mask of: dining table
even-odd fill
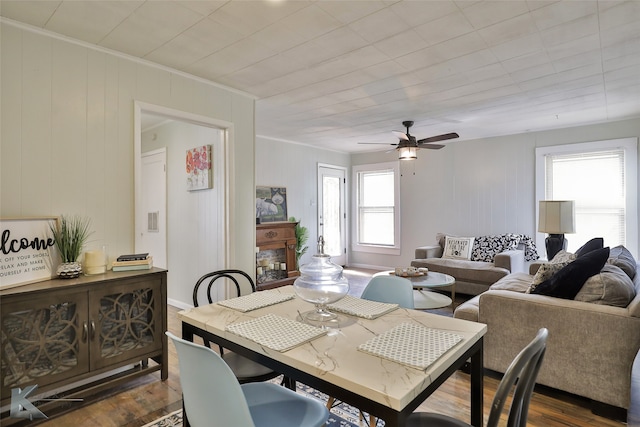
[[[407,417],[455,372],[468,364],[470,379],[470,424],[477,427],[483,426],[483,337],[487,329],[483,324],[361,299],[349,295],[328,308],[339,316],[330,326],[311,325],[305,321],[305,313],[315,309],[313,305],[296,296],[294,287],[290,285],[180,311],[178,317],[182,324],[182,338],[190,341],[199,336],[266,366],[284,375],[290,380],[297,381],[383,420],[387,427],[405,426]]]

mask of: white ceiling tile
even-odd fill
[[[569,22],[588,15],[597,13],[597,2],[593,1],[564,1],[562,2],[556,2],[544,7],[533,10],[531,14],[536,23],[537,27],[541,30],[545,30],[558,25]]]
[[[631,23],[621,25],[616,27],[601,31],[600,36],[603,48],[606,48],[612,45],[622,43],[636,43],[640,34],[640,19]]]
[[[342,24],[336,19],[316,5],[310,5],[279,21],[279,24],[293,31],[303,41],[312,39],[328,33],[342,26]],[[295,2],[284,2],[287,3],[297,3]]]
[[[387,7],[383,2],[379,1],[346,0],[339,1],[321,1],[315,4],[342,23],[347,24],[371,14],[383,8]]]
[[[416,27],[422,25],[427,22],[431,22],[458,11],[458,7],[454,2],[448,1],[403,1],[394,3],[390,8],[399,18],[403,22],[410,27]]]
[[[97,44],[119,24],[144,3],[140,2],[124,2],[102,1],[87,2],[77,1],[64,1],[58,8],[46,25],[47,29],[75,38],[81,38],[95,44]]]
[[[529,13],[518,16],[481,29],[478,31],[479,33],[488,45],[499,45],[510,41],[514,39],[519,39],[534,34],[538,33],[537,28]]]
[[[486,1],[469,6],[462,10],[464,14],[475,29],[481,29],[518,16],[529,12],[526,2],[515,0],[517,1]]]
[[[300,39],[299,35],[285,26],[276,23],[262,29],[250,36],[250,37],[258,40],[262,43],[274,50],[279,52],[283,52],[299,45],[303,44],[304,41]]]
[[[582,53],[589,52],[600,47],[600,39],[598,35],[594,35],[574,40],[561,44],[547,47],[547,51],[550,59],[555,60],[562,58],[571,56]]]
[[[218,9],[226,4],[229,0],[209,0],[205,1],[197,0],[181,0],[181,4],[186,7],[204,16],[208,16]]]
[[[503,61],[502,62],[503,67],[509,72],[513,72],[531,67],[535,67],[541,65],[545,63],[549,63],[550,61],[545,51],[539,50],[527,54]]]
[[[385,8],[349,24],[350,29],[351,28],[366,40],[373,43],[402,32],[406,30],[406,24],[397,17],[390,8]]]
[[[272,50],[254,40],[247,39],[243,39],[191,65],[190,69],[197,70],[201,73],[212,73],[219,77],[231,73],[238,71],[275,54]]]
[[[538,33],[534,33],[523,37],[513,39],[507,42],[491,47],[491,51],[495,54],[497,58],[503,61],[544,50],[544,46]]]
[[[288,18],[302,10],[312,7],[308,1],[302,0],[296,1],[284,1],[280,2],[260,1],[229,1],[223,6],[215,10],[210,16],[221,22],[233,23],[235,29],[245,35],[250,35],[272,24],[281,20],[286,23],[285,18]],[[322,25],[322,16],[318,15],[318,23]],[[307,16],[314,12],[310,11]]]
[[[436,19],[415,27],[416,32],[430,45],[434,45],[439,43],[474,31],[474,28],[464,15],[460,11],[456,11],[438,19]]]
[[[146,2],[139,7],[102,40],[100,44],[107,47],[140,56],[144,56],[187,29],[202,19],[200,15],[182,6],[178,3],[162,2]]]
[[[604,5],[610,6],[604,10],[601,10],[599,17],[600,26],[603,31],[610,29],[619,27],[622,25],[640,22],[640,1],[611,2],[598,2],[600,8]]]
[[[599,22],[598,18],[595,14],[591,14],[566,23],[555,26],[544,31],[540,35],[545,45],[550,46],[566,43],[578,39],[590,36],[598,36],[599,30]]]
[[[556,72],[552,64],[545,63],[535,67],[531,67],[510,73],[511,78],[516,82],[520,83],[526,81],[536,79],[541,77],[555,74]]]
[[[411,29],[398,34],[382,40],[374,44],[375,47],[391,58],[402,56],[422,49],[428,46],[428,43],[415,31]]]
[[[559,72],[575,68],[591,65],[602,65],[602,58],[600,50],[594,48],[594,50],[563,58],[553,61],[553,67]]]
[[[34,26],[43,28],[62,2],[62,0],[57,1],[39,0],[41,1],[19,0],[2,0],[0,3],[0,12],[3,16],[17,21],[26,23]]]

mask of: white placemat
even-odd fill
[[[283,302],[294,298],[294,294],[284,294],[274,291],[266,291],[254,292],[250,294],[243,296],[217,302],[218,304],[229,308],[243,312],[246,312]]]
[[[345,297],[335,303],[326,306],[331,310],[336,311],[351,315],[368,319],[374,319],[394,310],[398,308],[398,304],[385,303],[367,300],[346,295]]]
[[[359,346],[358,350],[419,369],[424,370],[446,352],[464,339],[456,334],[445,331],[434,329],[411,323],[403,323]]]
[[[226,328],[227,331],[251,340],[259,344],[274,350],[284,352],[314,339],[327,333],[328,331],[303,323],[271,314],[267,314],[258,318],[229,325]]]

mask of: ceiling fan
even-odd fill
[[[403,124],[406,128],[406,133],[398,131],[393,131],[391,132],[399,138],[399,143],[372,143],[362,142],[359,144],[382,144],[395,146],[399,153],[399,159],[404,160],[413,159],[417,159],[417,148],[434,149],[440,149],[444,147],[444,145],[436,144],[431,143],[441,141],[457,138],[460,136],[456,133],[449,133],[417,140],[416,140],[415,136],[409,134],[409,128],[413,126],[414,122],[412,121],[403,121]]]

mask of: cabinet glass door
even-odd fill
[[[88,371],[87,339],[88,335],[86,292],[75,293],[51,293],[45,298],[17,298],[12,302],[4,301],[0,323],[1,333],[1,395],[10,397],[12,388],[33,385],[43,386],[71,376],[81,374]]]
[[[96,335],[92,337],[92,369],[104,367],[135,356],[149,353],[161,347],[161,334],[163,333],[161,325],[162,311],[159,284],[151,286],[146,282],[142,285],[119,286],[106,291],[91,291],[90,296],[90,319],[97,322],[94,326]]]

